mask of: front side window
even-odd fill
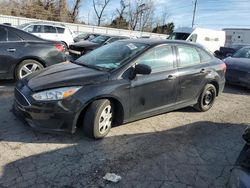
[[[99,36],[89,41],[96,43],[101,44],[102,44],[111,37],[107,36],[101,36],[103,35]]]
[[[136,61],[136,64],[144,64],[150,66],[152,70],[152,72],[160,72],[173,69],[174,67],[174,58],[171,46],[167,46],[166,45],[158,47],[152,49],[141,57]]]
[[[201,63],[199,54],[197,50],[195,48],[187,46],[180,46],[176,48],[178,48],[179,60],[179,64],[180,62],[179,66],[182,67],[190,66],[194,65],[199,64]]]
[[[32,33],[42,33],[43,31],[43,26],[41,25],[35,25],[34,24]]]
[[[52,26],[50,26],[44,25],[44,33],[57,33],[56,30],[56,28]]]
[[[250,48],[246,47],[248,48],[242,48],[235,53],[232,57],[237,58],[250,58]]]
[[[86,66],[105,69],[110,70],[118,68],[123,65],[123,63],[130,59],[134,57],[139,53],[143,51],[147,46],[147,45],[139,43],[127,42],[117,41],[97,49],[81,57],[74,62],[81,65]]]

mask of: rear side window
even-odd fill
[[[151,67],[153,73],[154,72],[160,72],[173,69],[174,67],[174,57],[172,51],[172,47],[170,46],[162,46],[154,48],[141,57],[135,62],[138,64],[145,64]]]
[[[57,33],[56,30],[56,28],[52,26],[50,26],[44,25],[44,33]]]
[[[180,46],[176,48],[178,48],[179,60],[179,64],[180,62],[179,66],[182,67],[190,66],[194,65],[199,64],[201,63],[200,58],[200,56],[197,50],[194,48],[187,46]]]
[[[9,30],[8,29],[7,36],[7,40],[10,41],[21,41],[21,38],[14,33]]]
[[[196,49],[199,51],[201,60],[203,62],[207,62],[211,60],[212,58],[207,52],[201,49]]]
[[[64,33],[65,29],[60,27],[56,27],[58,33],[62,33],[60,34]]]
[[[21,41],[21,38],[16,35],[16,34],[5,28],[0,28],[0,41],[4,42],[7,41]]]
[[[7,29],[3,28],[0,28],[0,42],[8,41],[7,40]]]

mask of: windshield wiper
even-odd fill
[[[108,71],[111,69],[108,68],[97,66],[84,63],[76,62],[78,61],[72,61],[71,59],[70,63],[71,62],[78,65],[85,66],[85,67],[97,70],[102,71]]]

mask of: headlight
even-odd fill
[[[64,99],[72,95],[78,91],[81,87],[63,87],[65,88],[60,88],[52,89],[36,93],[32,95],[33,98],[38,101],[44,101],[59,100]]]

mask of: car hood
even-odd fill
[[[236,58],[230,57],[228,58],[227,58],[223,61],[226,63],[227,67],[232,69],[236,68],[237,69],[241,69],[245,71],[247,70],[250,71],[250,59],[244,58]]]
[[[109,74],[108,72],[99,71],[94,69],[89,68],[79,65],[67,62],[63,63],[62,63],[51,66],[41,71],[36,72],[30,75],[25,78],[25,81],[30,89],[33,91],[38,91],[47,89],[63,87],[68,86],[79,86],[100,83],[98,82],[103,82],[108,80]]]
[[[94,48],[100,46],[100,44],[91,42],[89,41],[81,41],[77,42],[71,45],[72,46],[79,48]]]

